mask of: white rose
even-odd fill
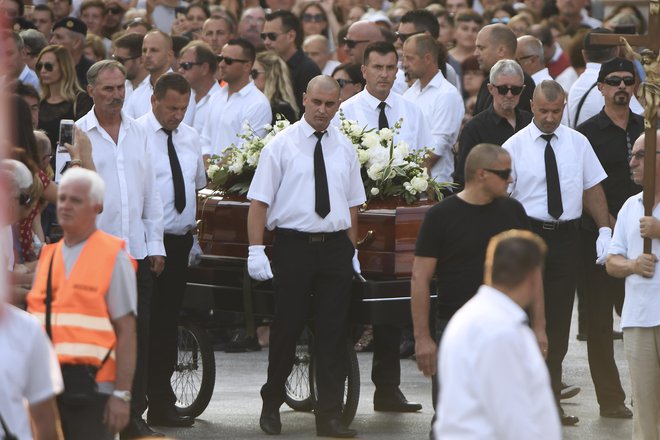
[[[379,131],[379,136],[382,141],[389,141],[391,140],[393,136],[393,131],[388,128],[384,128]]]
[[[402,166],[406,164],[406,161],[404,160],[404,156],[402,156],[401,152],[395,149],[393,152],[392,165],[395,166]]]
[[[249,166],[256,167],[257,163],[258,165],[259,157],[260,157],[259,152],[255,152],[254,154],[249,154],[247,157],[247,163]]]
[[[376,133],[372,131],[373,132],[365,133],[362,140],[362,144],[367,148],[373,148],[381,145],[380,138]]]
[[[404,184],[403,185],[405,190],[414,195],[417,193],[417,192],[413,186],[410,182],[404,182]]]
[[[351,136],[359,136],[363,133],[363,128],[358,125],[357,122],[349,122],[349,132]]]
[[[237,175],[242,173],[243,167],[243,161],[241,160],[236,160],[228,167],[229,171],[230,172]]]
[[[207,170],[207,174],[210,179],[213,179],[215,174],[220,170],[220,167],[218,165],[214,164],[211,165],[210,164]]]
[[[369,157],[368,162],[368,166],[370,167],[375,164],[378,164],[381,168],[381,169],[385,167],[389,162],[389,149],[382,147],[375,147],[377,148],[372,148],[366,151]]]
[[[395,147],[394,150],[400,154],[403,158],[407,157],[410,153],[410,149],[408,143],[404,141],[399,141]]]
[[[375,181],[380,179],[382,175],[382,172],[384,168],[385,167],[381,164],[376,163],[371,166],[367,169],[367,173],[370,179],[374,180]]]
[[[411,179],[411,184],[414,189],[419,192],[423,192],[427,190],[428,186],[428,180],[421,176],[418,176]]]
[[[358,149],[357,151],[360,164],[363,165],[368,161],[370,157],[369,152],[368,150]]]
[[[375,196],[379,194],[380,190],[376,187],[373,187],[370,191],[371,195]]]

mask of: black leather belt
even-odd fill
[[[531,224],[533,228],[538,229],[551,231],[560,230],[578,230],[580,225],[580,218],[566,221],[546,221],[535,219],[530,217],[529,219]]]
[[[291,229],[281,228],[276,228],[275,231],[276,235],[283,235],[298,239],[304,240],[311,244],[323,243],[327,241],[335,239],[346,235],[346,231],[344,230],[334,232],[322,233],[311,233],[299,231]]]

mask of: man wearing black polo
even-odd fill
[[[546,80],[536,86],[532,102],[533,122],[510,138],[503,146],[512,156],[513,182],[510,186],[511,196],[521,202],[530,218],[532,229],[546,241],[549,250],[545,268],[544,281],[546,328],[548,343],[547,363],[555,396],[558,403],[561,388],[562,362],[568,348],[568,340],[577,279],[577,268],[579,256],[579,224],[583,208],[591,215],[599,229],[595,246],[599,264],[604,264],[611,236],[606,199],[600,182],[607,176],[587,139],[581,134],[561,124],[561,120],[566,98],[563,88],[555,81]],[[560,407],[562,425],[574,425],[579,421],[577,417],[564,414]]]
[[[587,137],[608,176],[602,183],[608,206],[612,228],[623,203],[630,197],[643,189],[632,181],[628,159],[635,141],[644,131],[644,118],[632,112],[628,106],[634,92],[635,70],[632,62],[622,58],[616,58],[601,65],[596,86],[604,98],[604,108],[597,114],[578,126],[577,130]],[[597,265],[593,244],[598,232],[591,216],[584,214],[582,220],[582,245],[584,286],[587,296],[586,306],[587,318],[587,342],[589,365],[602,417],[617,418],[632,418],[632,412],[624,405],[625,395],[614,358],[612,334],[612,309],[617,302],[622,303],[624,292],[624,279],[610,277],[602,265]]]
[[[271,327],[267,383],[261,389],[263,404],[259,425],[266,434],[277,435],[282,431],[279,409],[285,398],[285,382],[293,366],[296,340],[303,328],[311,301],[314,310],[315,358],[318,366],[316,375],[318,399],[315,409],[317,435],[347,438],[358,434],[340,421],[347,364],[345,348],[348,335],[348,317],[353,271],[360,272],[355,248],[358,208],[366,199],[360,173],[360,165],[354,147],[330,121],[339,108],[341,90],[335,80],[326,76],[318,76],[310,81],[304,99],[306,110],[303,118],[275,136],[263,150],[247,196],[251,203],[248,215],[249,254],[248,270],[251,277],[258,280],[274,279],[275,316]],[[264,250],[263,235],[265,226],[276,234],[272,250],[273,271]]]

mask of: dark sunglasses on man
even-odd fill
[[[235,62],[245,63],[249,62],[248,60],[233,58],[227,57],[222,55],[218,55],[217,58],[218,63],[222,63],[224,61],[227,65],[231,65]]]
[[[369,40],[353,40],[348,38],[344,38],[344,42],[349,49],[354,49],[357,45],[363,43],[367,43],[371,41]]]
[[[179,65],[180,68],[186,71],[188,71],[192,69],[195,66],[203,64],[204,63],[198,62],[180,62]],[[230,64],[232,63],[228,63],[226,64]]]
[[[513,170],[509,168],[500,170],[485,168],[483,170],[491,173],[497,176],[503,180],[507,181],[511,175],[512,171]]]
[[[269,32],[265,32],[260,34],[261,39],[264,41],[268,40],[273,41],[277,40],[277,38],[281,35],[283,35],[283,33]]]
[[[127,61],[132,60],[139,58],[140,58],[140,56],[128,57],[121,57],[113,54],[112,59],[124,65]]]
[[[420,32],[415,32],[407,34],[398,32],[396,32],[396,36],[398,40],[402,43],[403,43],[409,38],[412,36],[424,33],[424,31],[418,31]]]
[[[511,92],[513,96],[517,96],[521,94],[524,88],[524,86],[519,86],[493,85],[493,86],[497,91],[500,95],[505,96],[509,91]]]
[[[342,79],[336,79],[337,82],[340,87],[341,88],[342,88],[347,85],[351,84],[355,84],[355,82],[350,80]]]
[[[630,86],[634,85],[636,79],[632,76],[627,76],[623,77],[617,76],[612,76],[605,78],[603,81],[606,85],[616,87],[618,87],[623,80],[624,85],[626,86]]]

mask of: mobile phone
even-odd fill
[[[59,142],[60,150],[63,149],[65,144],[68,143],[72,145],[74,144],[75,138],[74,121],[70,119],[64,119],[60,121],[59,132]]]

